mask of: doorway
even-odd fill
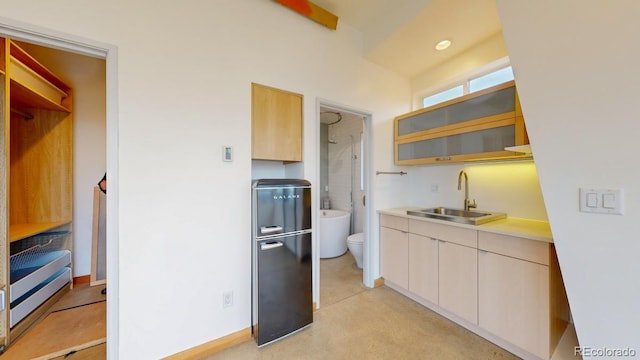
[[[106,169],[109,174],[109,189],[107,210],[109,215],[107,219],[107,276],[109,281],[107,321],[109,325],[107,332],[109,353],[117,354],[118,344],[118,271],[118,226],[117,222],[118,214],[118,168],[117,157],[118,145],[117,132],[118,128],[117,113],[117,73],[116,64],[117,50],[115,46],[97,42],[82,38],[53,31],[3,18],[0,22],[0,36],[46,48],[69,52],[81,56],[99,59],[106,62],[105,84],[103,91],[103,101],[106,101],[106,125],[106,133],[105,137],[106,145]],[[99,178],[90,181],[97,183]],[[101,167],[104,173],[104,162]]]
[[[366,200],[369,195],[369,153],[371,115],[366,112],[330,102],[320,100],[317,104],[317,144],[318,179],[315,194],[317,200],[316,253],[316,281],[320,304],[326,306],[365,290],[370,269],[369,251],[370,247],[368,243],[370,210],[366,205]],[[342,218],[345,213],[345,230],[336,231],[334,216]],[[359,237],[363,239],[362,246],[353,245],[354,240]],[[345,242],[348,236],[351,243],[347,249]],[[338,242],[342,249],[337,249],[334,241]],[[359,269],[357,262],[361,265]]]

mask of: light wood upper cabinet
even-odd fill
[[[394,124],[395,142],[394,151],[396,165],[411,165],[468,161],[494,158],[519,157],[516,153],[504,150],[504,147],[529,144],[514,82],[510,81],[499,85],[439,104],[396,117]]]
[[[252,159],[267,160],[274,160],[290,162],[302,161],[303,129],[303,96],[298,94],[258,84],[252,83]]]

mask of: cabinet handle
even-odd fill
[[[447,161],[451,160],[451,156],[444,156],[442,157],[438,157],[437,156],[436,161]]]

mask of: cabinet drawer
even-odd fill
[[[396,216],[386,215],[380,215],[380,226],[391,228],[407,232],[409,227],[408,223],[408,219]]]
[[[468,247],[477,248],[477,231],[458,227],[445,225],[417,220],[410,220],[409,225],[410,232],[416,234],[462,245]]]
[[[478,249],[533,262],[545,265],[549,265],[549,250],[550,244],[544,242],[515,237],[511,236],[479,231],[478,238]]]
[[[67,249],[47,252],[27,255],[31,261],[27,262],[23,261],[24,266],[19,269],[11,269],[11,273],[10,277],[12,281],[16,280],[10,284],[10,301],[13,302],[33,289],[63,268],[71,263],[71,252]]]
[[[9,315],[10,327],[13,327],[44,302],[72,280],[71,269],[67,267],[65,267],[27,294],[25,294],[22,298],[11,304],[10,317]]]

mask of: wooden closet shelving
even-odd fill
[[[0,352],[33,324],[52,305],[72,287],[72,196],[73,142],[72,89],[61,79],[11,39],[0,38],[0,132],[0,197],[6,201],[0,202],[0,288],[4,293],[4,306],[0,311]]]

